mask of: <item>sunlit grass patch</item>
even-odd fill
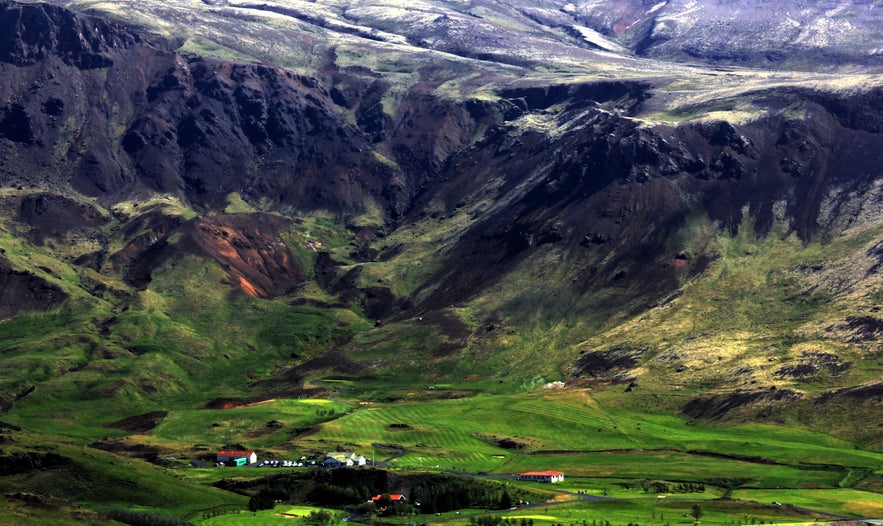
[[[823,510],[848,516],[855,516],[869,518],[883,517],[883,494],[844,488],[835,489],[772,489],[738,490],[733,493],[733,498],[755,501],[770,504],[774,502],[778,502],[784,505]]]

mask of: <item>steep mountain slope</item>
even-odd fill
[[[359,190],[345,199],[346,190],[331,192],[338,201],[323,204],[328,208],[350,207],[362,198],[362,186],[380,192],[389,173],[361,149],[368,149],[364,138],[336,114],[329,96],[309,81],[272,68],[190,60],[142,43],[125,30],[109,27],[91,43],[78,26],[92,26],[55,7],[4,5],[4,15],[13,35],[22,35],[4,47],[4,100],[9,101],[2,111],[6,142],[3,181],[6,185],[70,184],[71,189],[106,203],[156,192],[185,197],[195,205],[216,209],[231,191],[249,192],[251,186],[262,197],[276,195],[280,205],[316,206],[298,199],[321,201],[322,187],[355,185],[335,179],[321,184],[324,174],[315,172],[317,165],[331,172],[359,166]],[[275,167],[300,165],[314,171],[313,176],[302,174],[296,182]],[[31,91],[26,97],[14,90],[26,84]]]
[[[4,16],[17,36],[4,47],[4,181],[7,186],[8,232],[19,240],[7,266],[22,286],[41,288],[33,303],[9,304],[8,312],[55,305],[68,293],[113,310],[129,309],[133,295],[153,291],[152,276],[190,253],[221,265],[232,288],[263,299],[291,295],[311,282],[332,298],[316,305],[357,306],[361,315],[393,322],[406,340],[414,320],[438,311],[436,330],[464,334],[443,345],[448,361],[473,347],[487,353],[509,337],[494,332],[472,341],[473,326],[503,324],[526,341],[549,324],[580,322],[556,335],[557,357],[541,367],[545,375],[566,373],[577,343],[604,327],[642,313],[720,263],[720,236],[795,237],[804,243],[830,243],[845,236],[876,236],[877,168],[883,164],[878,146],[883,117],[875,112],[881,89],[860,87],[872,79],[857,77],[853,93],[806,87],[744,87],[724,98],[715,83],[703,98],[664,100],[675,84],[663,80],[601,81],[543,87],[510,87],[489,98],[457,100],[419,91],[406,92],[366,72],[331,68],[333,75],[311,79],[264,66],[234,64],[178,54],[155,47],[121,26],[101,25],[48,5],[4,4]],[[338,248],[316,258],[327,242],[309,237],[322,210],[334,213],[332,232],[344,236]],[[58,260],[61,269],[29,261],[31,246]],[[158,193],[181,201],[188,210],[168,202],[145,206],[143,200]],[[669,124],[648,124],[667,103]],[[870,286],[858,275],[839,294]],[[255,208],[288,214],[294,221],[255,213]],[[60,283],[66,275],[79,275],[80,285]],[[535,283],[530,290],[509,290],[525,280]],[[226,209],[237,215],[193,217]],[[99,340],[107,330],[106,322],[94,329]],[[526,351],[519,361],[531,362],[535,351]]]
[[[713,28],[732,14],[716,3],[612,3],[601,18],[598,4],[425,3],[405,9],[381,3],[183,2],[88,4],[100,18],[50,4],[0,3],[0,349],[0,402],[5,423],[26,430],[17,447],[26,452],[60,442],[137,452],[144,444],[114,444],[133,433],[110,424],[175,408],[230,407],[267,399],[336,394],[358,399],[457,398],[481,392],[511,395],[549,384],[606,389],[627,407],[727,425],[753,420],[825,432],[862,450],[881,452],[880,272],[883,237],[883,80],[870,69],[833,74],[707,69],[637,56],[761,64],[788,33],[735,42],[729,55],[689,47],[709,26],[685,25],[686,13],[701,13]],[[877,63],[877,52],[846,37],[790,47],[775,67],[848,61],[848,68]],[[823,19],[870,28],[874,5],[855,3]],[[801,10],[800,25],[819,24],[821,7]],[[747,35],[770,31],[746,15]],[[648,39],[669,25],[672,37]]]
[[[871,1],[831,2],[786,2],[777,4],[773,11],[766,2],[739,2],[674,0],[655,2],[625,0],[614,2],[593,1],[571,3],[561,9],[581,23],[624,45],[637,54],[650,57],[742,65],[760,65],[776,67],[795,67],[812,69],[849,64],[880,67],[881,63],[881,36],[876,28],[882,4]]]

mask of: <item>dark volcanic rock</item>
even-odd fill
[[[869,402],[879,404],[883,404],[883,382],[878,382],[858,386],[850,387],[828,391],[820,395],[817,399],[818,403],[827,403],[836,401]]]
[[[24,311],[42,311],[51,309],[59,305],[68,297],[60,287],[28,272],[14,270],[8,260],[0,255],[0,320]]]
[[[113,49],[132,47],[141,41],[137,35],[119,25],[100,19],[76,15],[62,8],[47,4],[22,4],[5,1],[0,7],[0,27],[4,28],[0,35],[0,61],[20,66],[32,65],[53,56],[59,57],[66,63],[82,69],[102,68],[110,66],[113,62],[108,52]]]
[[[737,415],[756,414],[763,416],[770,416],[773,410],[778,406],[799,400],[803,396],[798,392],[785,389],[765,390],[737,390],[731,392],[698,396],[685,404],[681,411],[686,416],[698,419],[723,420],[736,417]]]
[[[160,424],[168,413],[167,411],[156,411],[149,413],[125,418],[105,425],[105,427],[113,428],[138,434],[143,434],[150,431]]]
[[[117,439],[106,439],[89,444],[89,447],[109,452],[117,455],[134,458],[139,458],[151,462],[155,462],[159,461],[160,451],[159,447],[143,444],[130,444]]]
[[[266,67],[227,64],[203,60],[192,60],[185,64],[173,59],[148,89],[149,104],[140,109],[120,142],[146,185],[158,191],[180,194],[199,206],[215,207],[223,204],[226,196],[235,191],[246,197],[269,198],[276,205],[294,204],[306,208],[359,209],[365,191],[382,196],[390,169],[369,155],[369,142],[358,130],[345,123],[338,114],[329,94],[311,80]]]
[[[844,362],[840,360],[838,356],[828,353],[805,353],[801,355],[800,363],[785,365],[773,372],[774,376],[781,378],[789,378],[797,380],[805,380],[816,376],[822,373],[826,373],[833,376],[837,376],[847,373],[854,365],[850,362]]]
[[[543,111],[545,120],[554,114],[562,130],[553,138],[544,132],[504,123],[490,128],[481,139],[456,152],[417,196],[418,205],[436,197],[446,204],[445,214],[453,214],[467,206],[474,221],[446,254],[444,264],[414,296],[420,310],[449,306],[498,281],[534,255],[560,250],[572,283],[567,292],[615,291],[609,308],[638,301],[649,304],[679,288],[681,276],[696,276],[717,256],[712,253],[687,254],[678,238],[696,206],[730,233],[736,233],[749,217],[757,237],[767,236],[776,223],[788,225],[803,241],[839,233],[854,220],[854,198],[873,186],[875,174],[866,167],[883,165],[880,135],[854,125],[855,120],[868,124],[869,119],[838,116],[839,108],[860,108],[874,93],[816,94],[817,101],[804,91],[762,93],[768,104],[804,104],[807,118],[788,119],[772,116],[741,125],[723,122],[638,128],[633,121],[593,109],[592,97],[623,96],[615,102],[625,108],[641,103],[645,92],[641,85],[605,83],[604,87],[531,89],[507,92],[507,103],[518,99],[524,111]],[[608,307],[601,301],[593,310],[600,313]]]
[[[29,234],[30,238],[37,244],[42,244],[46,237],[58,237],[72,230],[88,229],[93,230],[106,223],[106,218],[94,207],[77,202],[63,196],[55,194],[36,194],[24,196],[21,201],[17,219],[22,224],[31,227]]]
[[[57,6],[6,3],[0,6],[0,74],[11,96],[0,107],[0,184],[33,186],[47,180],[65,184],[105,204],[157,192],[176,195],[198,208],[223,208],[227,196],[236,191],[247,199],[263,199],[272,206],[295,206],[300,209],[324,208],[359,211],[368,193],[385,204],[394,170],[372,154],[369,137],[343,119],[329,92],[314,80],[269,67],[186,58],[148,44],[121,26],[74,14]],[[395,195],[400,207],[407,206],[410,194]]]
[[[883,319],[872,316],[849,316],[836,328],[848,332],[847,341],[856,343],[861,342],[874,341],[880,339],[883,334]]]
[[[596,351],[584,354],[574,363],[573,377],[580,377],[587,376],[598,378],[609,378],[618,377],[637,366],[641,356],[646,350],[638,350],[620,346],[612,349]]]
[[[13,142],[21,143],[25,145],[32,145],[36,140],[36,138],[31,119],[26,110],[21,104],[16,103],[0,110],[0,138],[5,138]]]
[[[31,471],[49,469],[68,465],[74,462],[70,458],[54,453],[22,452],[18,452],[0,457],[0,476],[17,475]]]

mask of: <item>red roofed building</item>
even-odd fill
[[[564,473],[556,471],[532,471],[519,474],[519,480],[553,483],[562,482],[564,479]]]
[[[402,494],[389,494],[389,500],[392,502],[406,502],[406,497]],[[371,501],[375,503],[379,501],[383,498],[383,494],[379,494],[371,498]]]
[[[253,464],[257,462],[256,452],[252,451],[230,450],[223,450],[218,452],[217,457],[217,462],[227,462],[242,458],[246,459],[246,464]]]

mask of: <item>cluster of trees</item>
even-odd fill
[[[646,493],[704,493],[706,488],[703,483],[680,483],[674,484],[666,482],[656,481],[646,481],[641,484],[642,490]]]
[[[146,511],[142,511],[119,508],[113,508],[105,511],[103,515],[112,520],[135,526],[188,526],[192,523],[184,519],[166,516]]]
[[[390,485],[390,480],[388,472],[382,470],[368,469],[333,469],[331,470],[315,470],[312,478],[313,486],[306,494],[306,498],[309,502],[321,505],[350,505],[364,503],[375,495],[389,491]]]
[[[319,510],[317,511],[311,511],[309,515],[303,519],[305,522],[313,526],[328,526],[337,521],[336,517],[331,512],[323,510]]]
[[[494,508],[499,509],[511,507],[514,498],[505,487],[497,483],[447,476],[438,476],[415,485],[412,490],[412,502],[420,502],[420,511],[425,514],[431,514],[467,508]]]
[[[499,516],[479,516],[479,517],[470,517],[470,524],[477,526],[534,526],[533,519],[528,519],[524,518],[518,519],[502,518]]]
[[[418,508],[409,503],[400,501],[394,502],[387,497],[384,497],[375,503],[376,508],[381,516],[410,516],[420,514],[419,508]]]
[[[276,474],[256,480],[242,481],[226,479],[215,483],[216,487],[227,490],[251,495],[250,510],[265,509],[276,501],[313,504],[325,507],[337,507],[363,504],[376,494],[388,492],[393,483],[393,476],[384,470],[339,468],[328,470],[321,469],[297,471]]]
[[[509,519],[503,519],[499,516],[480,516],[478,517],[470,517],[469,521],[471,525],[478,526],[500,526],[504,524],[509,525]]]
[[[467,508],[508,509],[520,500],[537,500],[543,497],[538,494],[493,481],[478,480],[448,474],[399,474],[377,469],[365,469],[339,468],[327,470],[316,470],[288,473],[242,484],[216,484],[225,489],[252,494],[248,507],[252,511],[272,508],[277,501],[307,503],[323,507],[346,507],[350,509],[362,509],[366,512],[376,508],[366,503],[377,494],[387,494],[391,491],[405,491],[408,503],[379,502],[376,509],[386,508],[385,515],[433,514]]]
[[[250,511],[255,512],[260,510],[271,509],[275,506],[276,502],[287,498],[287,494],[283,491],[277,488],[263,488],[250,498],[248,506]]]
[[[239,514],[242,510],[238,506],[232,505],[222,505],[224,506],[219,506],[212,509],[206,510],[199,512],[202,519],[205,520],[216,517],[229,514]],[[188,522],[183,523],[189,525],[193,523]],[[195,516],[195,513],[188,516]]]
[[[621,482],[617,484],[625,489],[629,490],[635,488],[639,488],[646,493],[704,493],[706,489],[705,483],[695,483],[689,482],[677,483],[673,483],[661,481],[645,481],[635,482]]]

